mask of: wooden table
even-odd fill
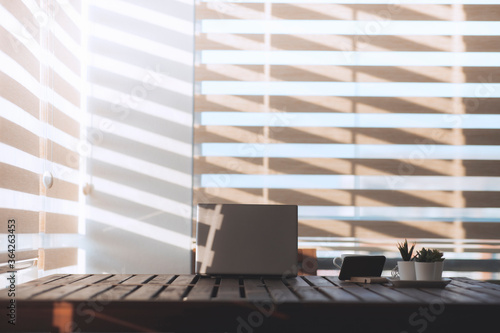
[[[7,290],[0,290],[0,309],[7,314],[10,300],[15,299],[16,326],[9,325],[3,312],[1,317],[0,331],[72,332],[90,332],[114,331],[121,332],[140,331],[175,332],[179,331],[208,332],[311,332],[315,331],[340,332],[452,332],[477,331],[498,326],[500,311],[500,285],[455,277],[445,289],[395,288],[390,283],[367,285],[339,281],[336,277],[304,276],[285,280],[272,278],[204,277],[193,275],[175,275],[127,274],[111,275],[73,274],[69,275],[52,275],[16,286],[15,297],[8,297]]]

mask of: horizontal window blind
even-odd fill
[[[0,3],[1,30],[0,39],[0,123],[0,168],[1,172],[0,197],[0,233],[2,237],[0,258],[6,259],[10,220],[15,220],[15,254],[18,261],[36,259],[41,274],[49,274],[54,270],[73,267],[77,262],[77,243],[79,204],[79,162],[78,143],[80,139],[80,120],[82,116],[80,104],[81,79],[80,60],[80,5],[76,2],[48,0],[40,1],[4,1]]]
[[[226,1],[206,0],[197,2],[195,129],[195,179],[194,202],[299,204],[299,246],[317,248],[319,256],[332,257],[345,252],[383,253],[392,258],[398,257],[395,246],[403,237],[418,242],[417,247],[429,246],[444,249],[446,258],[461,260],[475,259],[477,266],[455,265],[453,269],[477,271],[475,277],[490,278],[497,272],[500,237],[500,1],[441,0],[432,2],[413,0],[397,3],[377,0],[351,1]]]

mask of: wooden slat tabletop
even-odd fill
[[[76,274],[72,275],[54,275],[45,277],[17,286],[17,300],[83,300],[104,298],[114,301],[142,300],[147,301],[197,301],[201,300],[224,301],[241,301],[264,300],[279,302],[294,302],[357,301],[363,303],[420,303],[434,297],[439,297],[445,302],[452,304],[466,304],[483,303],[500,304],[500,287],[495,284],[460,278],[453,279],[451,283],[443,289],[433,288],[396,288],[389,283],[381,284],[364,284],[341,281],[336,277],[306,276],[284,279],[264,277],[205,277],[193,275],[149,274]],[[0,294],[0,299],[4,299],[8,296],[4,292]]]
[[[59,274],[45,277],[16,286],[15,300],[25,319],[27,313],[34,317],[33,323],[42,327],[54,325],[54,318],[62,316],[56,309],[69,307],[68,319],[80,326],[83,331],[104,331],[108,328],[130,331],[143,330],[181,330],[186,325],[196,331],[204,322],[214,330],[231,331],[232,326],[253,323],[249,328],[271,331],[285,327],[288,332],[307,329],[307,322],[313,321],[326,331],[336,328],[348,329],[347,324],[332,323],[331,317],[347,321],[359,329],[369,328],[368,322],[378,322],[389,330],[395,328],[399,331],[416,331],[412,325],[419,322],[421,308],[439,311],[440,321],[432,321],[433,327],[428,332],[444,330],[452,321],[455,328],[464,327],[473,321],[487,322],[496,318],[494,314],[500,310],[500,285],[463,278],[455,278],[444,288],[397,288],[388,282],[383,284],[364,284],[341,281],[336,277],[306,276],[284,279],[258,276],[242,277],[157,274]],[[2,307],[11,299],[5,289],[0,291],[0,302]],[[23,329],[32,329],[31,321],[23,320]],[[242,331],[251,331],[246,327],[236,326]],[[357,320],[356,316],[366,317],[367,321]],[[220,326],[229,319],[229,326]],[[147,318],[152,324],[144,326]],[[189,321],[188,315],[197,317]],[[253,325],[262,321],[267,324]],[[0,323],[0,332],[5,323]],[[414,315],[414,321],[409,320]]]

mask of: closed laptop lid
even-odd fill
[[[219,275],[225,274],[234,275],[262,275],[291,276],[296,275],[297,267],[297,238],[298,218],[296,205],[257,205],[235,204],[198,204],[196,246],[196,273],[200,274]]]

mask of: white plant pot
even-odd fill
[[[435,263],[433,262],[416,262],[415,265],[416,280],[421,280],[430,281],[435,279],[434,275],[435,271]]]
[[[434,262],[435,267],[434,268],[434,280],[442,280],[442,275],[444,263],[444,261],[437,261],[439,262]]]
[[[416,278],[415,266],[415,262],[411,261],[398,261],[397,263],[400,280],[415,280]]]

